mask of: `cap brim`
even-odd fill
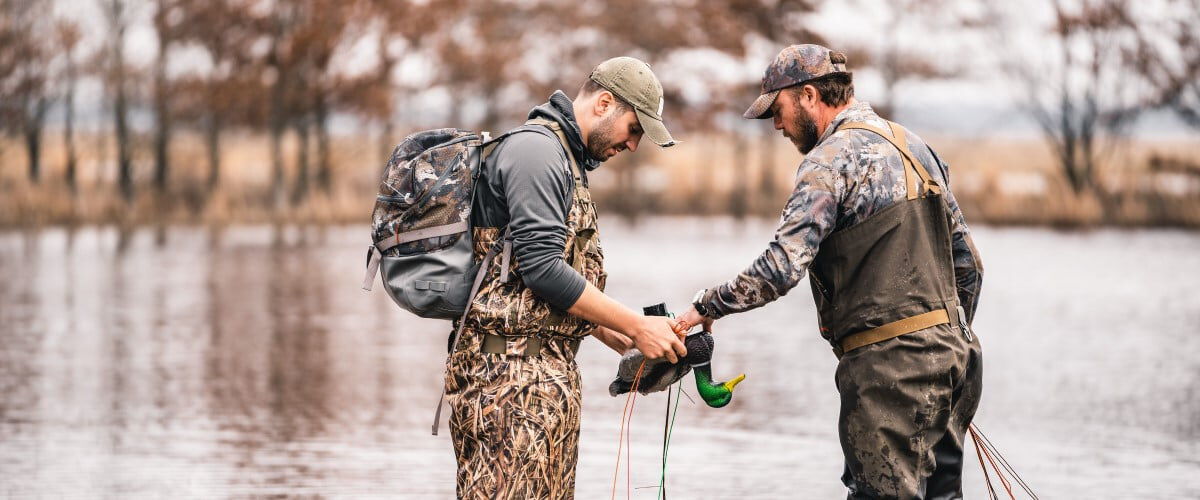
[[[780,90],[776,90],[761,95],[756,99],[742,116],[747,119],[762,119],[771,118],[773,115],[770,108],[780,92]]]
[[[644,112],[639,109],[635,109],[640,125],[644,131],[644,135],[660,147],[669,147],[675,145],[677,142],[670,134],[662,120],[654,117]]]

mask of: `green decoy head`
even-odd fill
[[[691,365],[694,373],[698,392],[707,405],[714,408],[719,408],[728,404],[732,399],[734,388],[745,379],[745,374],[740,374],[727,382],[713,382],[711,370],[711,359],[715,342],[710,332],[704,331],[686,336],[685,344],[689,352],[683,361]]]
[[[702,399],[711,407],[719,408],[727,405],[732,399],[734,388],[745,379],[745,374],[740,374],[734,378],[728,381],[714,383],[711,379],[711,371],[708,364],[692,368],[695,374],[697,389]]]

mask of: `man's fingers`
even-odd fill
[[[672,353],[677,354],[681,359],[687,355],[687,350],[685,344],[679,340],[675,338],[672,342],[671,346],[673,350]]]
[[[668,350],[667,349],[665,357],[668,361],[673,364],[677,363],[678,362],[678,358],[676,356],[674,351]]]

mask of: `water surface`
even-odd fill
[[[270,495],[349,497],[451,498],[454,462],[448,436],[429,436],[448,328],[445,322],[416,319],[396,308],[380,290],[359,291],[367,228],[284,228],[253,226],[216,229],[188,227],[123,231],[112,228],[0,232],[0,496],[65,498],[203,498]],[[975,236],[987,269],[976,326],[986,353],[984,399],[977,421],[1043,498],[1200,498],[1200,234],[1160,230],[1074,232],[979,228]],[[766,308],[717,322],[716,377],[748,373],[732,404],[719,410],[682,401],[672,441],[667,489],[672,498],[834,498],[842,496],[833,355],[816,333],[815,314],[806,283]],[[634,227],[607,219],[602,227],[613,297],[635,307],[665,300],[673,310],[684,307],[695,290],[734,276],[760,251],[772,232],[770,223],[715,219],[651,219]],[[611,492],[623,400],[606,395],[617,356],[592,340],[578,354],[585,383],[578,498],[607,498]],[[665,400],[661,394],[638,399],[632,424],[633,498],[655,498],[658,480]],[[971,461],[967,478],[967,498],[984,498],[979,466]]]

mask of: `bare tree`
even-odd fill
[[[62,51],[63,62],[62,83],[64,87],[63,98],[64,122],[63,126],[64,142],[66,156],[64,174],[65,182],[73,193],[77,187],[77,154],[74,135],[75,119],[75,94],[78,77],[76,54],[76,49],[81,37],[79,26],[73,22],[59,21],[56,26],[57,42]]]
[[[156,188],[161,192],[166,190],[169,174],[169,148],[172,131],[172,115],[169,96],[172,91],[167,73],[167,65],[172,46],[178,41],[180,26],[183,19],[183,13],[177,0],[156,0],[156,9],[152,20],[157,36],[157,54],[154,65],[153,100],[153,109],[156,123],[154,141],[154,180]]]
[[[128,201],[132,200],[134,192],[132,172],[132,154],[131,133],[127,116],[129,104],[125,47],[126,34],[131,22],[131,14],[127,0],[102,0],[102,8],[108,33],[106,52],[106,83],[112,102],[112,109],[117,152],[119,190],[123,198]]]
[[[303,127],[305,137],[308,131],[307,126],[311,124],[316,146],[316,183],[318,188],[326,193],[330,192],[332,177],[329,125],[329,120],[333,107],[339,105],[342,97],[338,91],[343,82],[332,63],[343,43],[356,40],[362,36],[361,30],[357,29],[367,17],[366,5],[342,0],[308,0],[298,3],[307,10],[304,21],[296,35],[302,62],[298,67],[303,70],[301,79],[304,83],[302,98],[297,110],[298,114],[308,114],[312,116],[297,118],[304,124],[297,127],[298,134]],[[306,136],[301,142],[307,142]]]
[[[445,0],[438,2],[428,2],[409,0],[368,0],[369,15],[381,23],[376,41],[378,61],[374,81],[358,80],[345,82],[356,89],[349,93],[351,107],[355,107],[361,116],[379,120],[382,124],[380,145],[381,159],[380,166],[387,159],[395,145],[396,112],[397,93],[413,90],[398,87],[393,80],[393,74],[398,63],[405,54],[415,54],[427,49],[430,42],[441,29],[455,18],[450,13],[462,10],[463,0]]]
[[[7,133],[22,135],[26,147],[29,178],[34,183],[40,182],[41,173],[41,138],[50,102],[50,77],[48,69],[53,52],[50,43],[53,39],[49,35],[49,13],[46,4],[15,0],[0,2],[0,81],[0,120]]]
[[[797,1],[747,0],[726,5],[708,4],[704,18],[717,25],[707,31],[717,36],[710,36],[709,42],[730,54],[744,55],[744,35],[750,32],[780,48],[797,43],[826,43],[825,39],[808,27],[805,18],[820,6],[817,1]],[[735,130],[737,138],[734,142],[731,163],[736,171],[729,201],[729,210],[737,218],[752,210],[762,213],[770,213],[780,208],[771,197],[776,193],[774,145],[778,139],[771,129],[761,134],[758,148],[759,162],[759,182],[756,191],[750,188],[750,165],[747,159],[751,142]],[[721,94],[743,98],[737,105],[729,101],[717,103],[717,107],[737,111],[760,92],[760,74],[752,74],[746,81],[736,82],[721,90]],[[767,61],[759,61],[762,66]]]
[[[202,78],[201,106],[194,115],[202,128],[209,169],[207,184],[209,192],[214,191],[220,183],[222,167],[221,158],[221,136],[236,114],[244,114],[251,104],[254,93],[242,83],[246,78],[255,76],[253,55],[248,52],[259,33],[248,22],[249,16],[246,5],[238,0],[176,0],[185,22],[179,24],[177,35],[183,40],[197,43],[208,56],[209,68]]]
[[[295,67],[295,56],[293,48],[293,38],[299,15],[295,3],[289,1],[275,6],[268,2],[266,7],[259,6],[253,11],[258,15],[254,19],[254,26],[268,42],[268,49],[262,61],[264,72],[264,79],[269,87],[267,91],[267,118],[271,159],[272,199],[276,210],[282,209],[286,200],[285,173],[282,146],[282,142],[288,121],[288,96],[296,82],[294,77]]]
[[[1094,190],[1097,163],[1117,145],[1144,107],[1145,96],[1137,92],[1121,63],[1122,55],[1136,38],[1124,20],[1130,16],[1130,2],[1123,0],[1084,0],[1068,5],[1059,0],[1049,0],[1053,19],[1043,51],[1033,53],[1016,50],[1006,51],[1011,56],[1001,61],[1001,71],[1012,77],[1022,95],[1022,107],[1035,122],[1050,145],[1068,185],[1077,193]],[[988,23],[1002,42],[1020,25],[1026,24],[1027,14],[1023,12],[1011,15],[992,10]]]
[[[1142,22],[1134,17],[1126,17],[1121,20],[1127,27],[1137,33],[1137,42],[1135,47],[1127,51],[1125,62],[1131,73],[1146,80],[1153,90],[1154,95],[1148,104],[1155,107],[1169,109],[1192,128],[1200,129],[1200,0],[1175,0],[1167,2],[1165,22],[1151,24]]]
[[[871,101],[873,109],[884,118],[895,118],[897,91],[904,83],[952,78],[961,75],[965,70],[951,61],[962,60],[952,53],[953,47],[929,46],[930,34],[952,32],[964,27],[968,15],[957,11],[961,5],[945,0],[898,0],[881,4],[871,3],[869,9],[883,12],[884,22],[875,46],[841,48],[858,67],[871,66],[880,72],[882,83],[882,94]],[[900,36],[905,29],[916,29],[922,32],[923,48],[904,44]],[[868,8],[866,4],[859,4],[863,8]]]

